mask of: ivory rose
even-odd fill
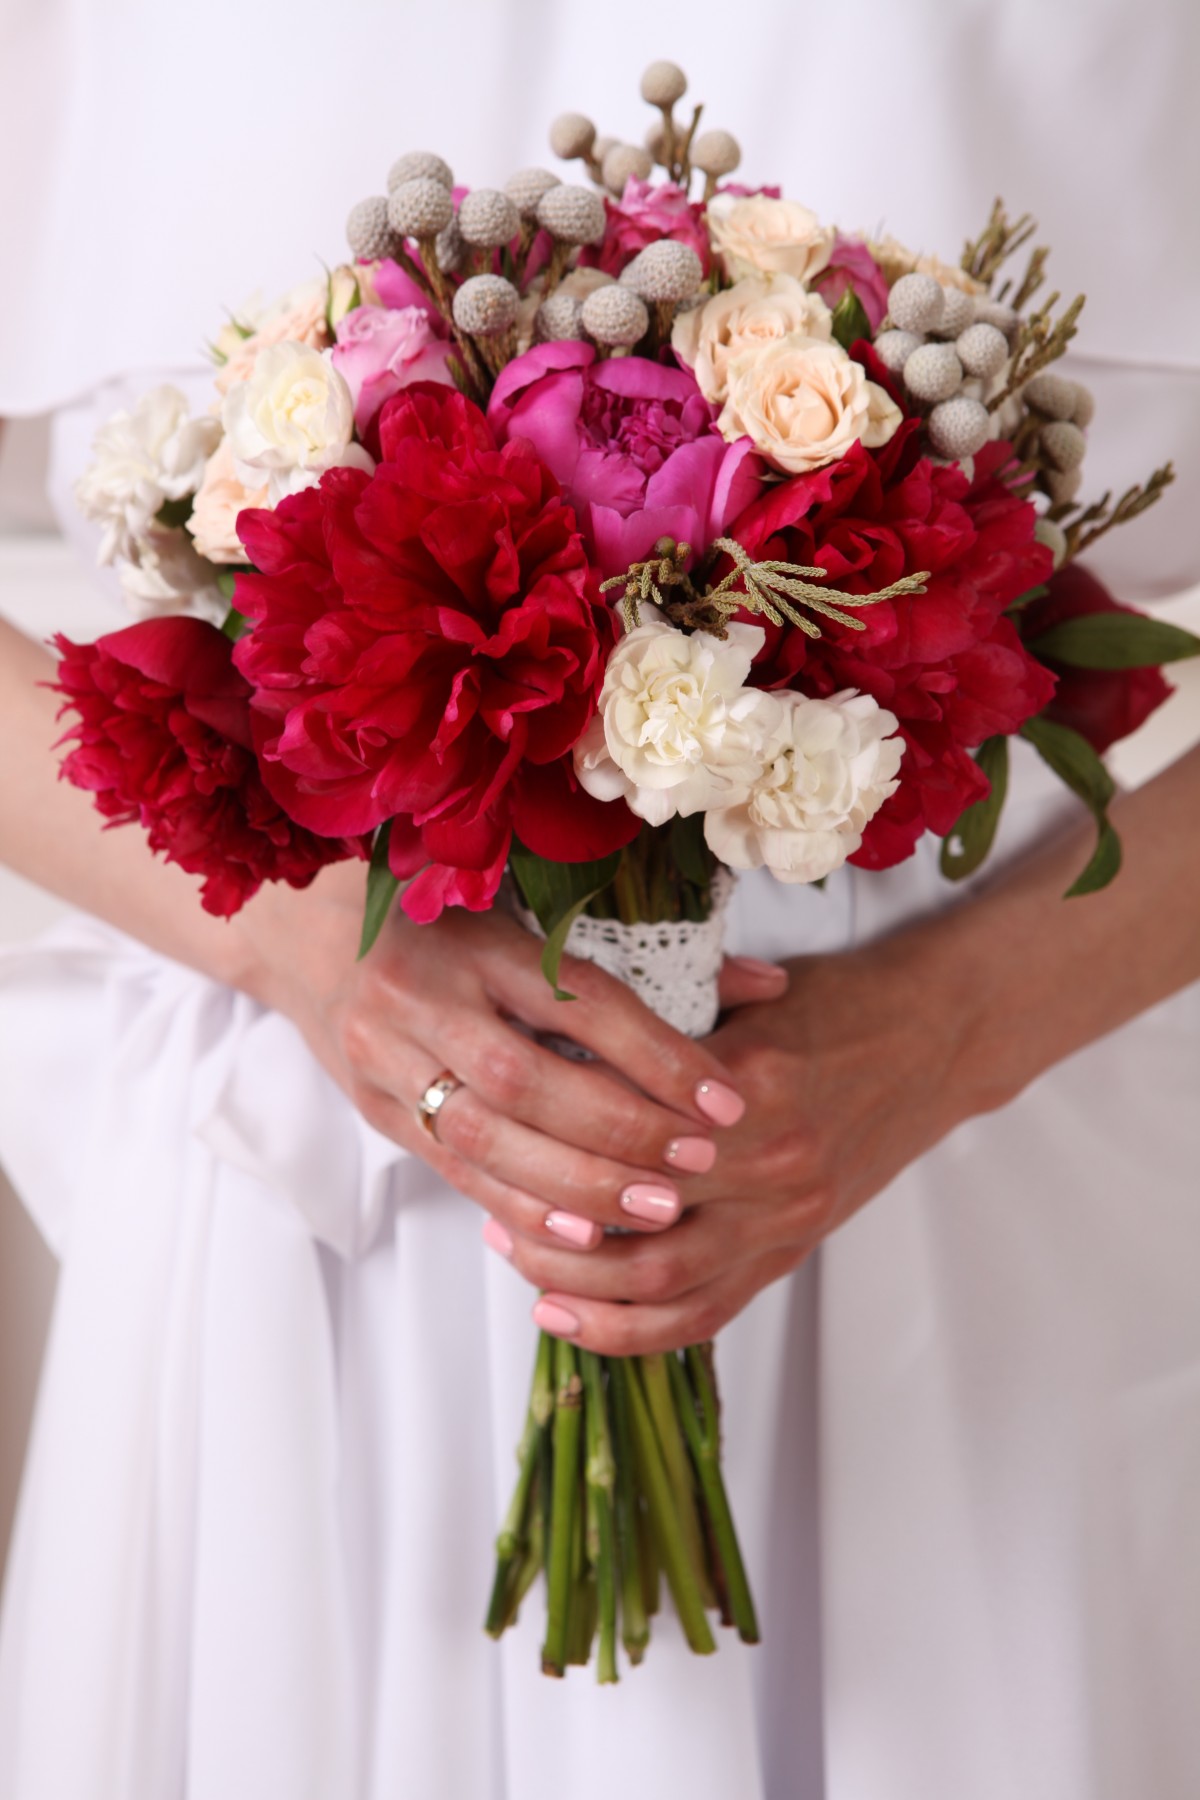
[[[229,437],[224,437],[206,466],[202,484],[194,499],[189,528],[199,554],[213,563],[225,565],[243,563],[248,559],[236,531],[237,516],[245,508],[261,508],[268,504],[267,483],[248,488],[235,473],[233,449]]]
[[[953,287],[971,295],[980,295],[986,291],[984,285],[957,265],[947,263],[935,254],[914,252],[894,237],[890,235],[880,240],[868,241],[868,249],[883,273],[889,287],[905,274],[912,272],[931,274],[944,287]]]
[[[223,395],[239,383],[250,378],[261,350],[287,340],[319,349],[329,345],[330,337],[327,321],[328,287],[326,279],[321,277],[301,284],[271,306],[256,314],[252,305],[248,310],[254,328],[249,336],[242,335],[234,325],[226,326],[217,341],[217,348],[226,358],[216,377],[217,391]]]
[[[799,203],[762,194],[741,197],[719,192],[708,204],[707,219],[712,248],[720,257],[727,275],[735,281],[745,276],[773,273],[788,274],[806,283],[828,264],[835,239],[834,229],[821,226],[814,213]]]
[[[777,695],[781,714],[778,731],[769,747],[761,775],[747,797],[737,804],[705,813],[705,839],[716,856],[731,867],[742,869],[765,867],[782,883],[806,883],[824,879],[860,848],[865,827],[897,788],[904,743],[895,735],[899,721],[868,695],[846,690],[823,700],[789,692]]]
[[[330,356],[300,343],[285,342],[268,346],[260,351],[249,379],[234,386],[225,397],[222,418],[231,445],[235,476],[248,487],[267,480],[268,504],[273,507],[286,496],[316,485],[324,472],[333,467],[355,467],[371,472],[375,462],[361,445],[353,441],[354,422],[353,401],[347,381],[333,365]]]
[[[729,806],[745,798],[762,771],[765,748],[778,724],[781,706],[775,697],[745,685],[754,659],[766,637],[761,627],[732,623],[725,640],[700,632],[688,635],[655,617],[625,635],[610,656],[600,696],[600,711],[575,749],[575,769],[582,786],[598,800],[623,799],[637,816],[655,825],[715,806]]]
[[[711,402],[719,404],[727,399],[729,366],[737,357],[765,348],[789,334],[829,340],[832,330],[831,312],[823,300],[790,275],[746,277],[699,306],[677,316],[672,330],[672,348],[679,359],[690,367],[702,394]]]
[[[717,425],[730,442],[746,435],[768,461],[790,474],[805,473],[842,458],[856,441],[871,449],[886,444],[901,423],[902,413],[881,386],[868,380],[862,368],[834,341],[789,335],[768,348],[739,356],[728,367],[728,398]]]

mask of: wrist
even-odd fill
[[[282,883],[265,886],[235,919],[236,939],[231,949],[228,982],[266,1007],[284,1014],[304,1030],[353,966],[358,951],[364,899],[365,867],[356,861],[326,866],[308,887],[296,890]]]

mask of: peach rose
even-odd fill
[[[723,403],[727,397],[729,365],[743,355],[763,350],[787,335],[829,340],[832,333],[832,316],[825,302],[789,274],[745,278],[687,312],[677,315],[672,332],[672,349],[693,373],[702,393],[711,403]]]
[[[292,340],[320,350],[332,343],[327,321],[328,285],[326,278],[315,278],[292,291],[257,320],[252,334],[235,342],[229,340],[227,327],[217,345],[226,352],[227,359],[216,376],[216,388],[222,396],[239,382],[249,379],[259,352],[266,346]]]
[[[251,491],[238,478],[234,469],[233,448],[227,435],[207,463],[202,483],[194,498],[189,526],[196,548],[203,557],[216,564],[238,564],[247,562],[246,553],[236,533],[235,525],[238,514],[245,507],[261,508],[268,505],[267,485]]]
[[[728,441],[747,435],[767,461],[790,474],[803,474],[843,457],[857,440],[869,448],[885,444],[901,423],[902,413],[891,399],[835,341],[791,335],[766,348],[737,357],[728,368],[728,397],[717,424]]]
[[[835,230],[821,226],[813,212],[797,202],[760,195],[741,197],[719,193],[709,202],[706,215],[711,243],[730,279],[773,273],[787,274],[805,282],[826,267],[833,249]]]

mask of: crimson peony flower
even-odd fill
[[[707,276],[712,258],[702,204],[689,201],[685,190],[670,180],[656,185],[631,175],[619,201],[605,197],[606,227],[604,239],[599,245],[585,247],[579,258],[580,266],[594,266],[616,277],[643,248],[664,238],[685,243],[697,253]]]
[[[1065,665],[1045,658],[1059,681],[1047,717],[1078,732],[1100,753],[1138,728],[1174,691],[1157,667],[1122,670],[1094,670]],[[1023,637],[1028,642],[1066,621],[1097,613],[1119,612],[1142,617],[1137,609],[1118,603],[1097,578],[1072,561],[1049,578],[1049,593],[1031,602],[1018,616]]]
[[[927,829],[945,836],[966,806],[986,796],[988,785],[969,752],[993,734],[1010,734],[1051,700],[1055,678],[1025,650],[1005,607],[1048,576],[1051,553],[1034,540],[1035,509],[1014,497],[997,475],[1011,452],[1005,443],[989,445],[976,457],[973,481],[957,465],[937,466],[915,454],[916,421],[905,424],[883,450],[874,454],[857,445],[839,463],[776,486],[747,509],[729,530],[752,555],[825,568],[831,586],[863,594],[919,570],[932,571],[927,593],[865,607],[861,632],[820,619],[821,639],[771,625],[755,673],[764,686],[790,686],[823,698],[850,686],[870,694],[898,717],[906,746],[898,789],[870,823],[854,864],[883,869],[907,857]]]
[[[292,823],[263,785],[252,748],[248,684],[232,666],[230,641],[214,627],[193,617],[171,616],[138,623],[84,646],[56,636],[61,658],[56,688],[79,719],[64,738],[75,746],[64,759],[62,773],[75,785],[92,793],[97,807],[112,824],[139,822],[148,831],[150,847],[192,874],[203,875],[202,904],[209,913],[230,917],[267,881],[283,880],[295,887],[305,887],[324,864],[366,854],[362,843],[314,835]]]
[[[234,656],[254,688],[255,732],[266,781],[290,815],[317,832],[356,836],[391,820],[390,863],[397,877],[416,876],[402,902],[411,917],[426,922],[451,903],[484,910],[497,892],[514,830],[534,853],[566,863],[602,857],[634,837],[639,824],[623,805],[602,805],[578,788],[569,753],[595,711],[613,628],[584,554],[574,514],[542,461],[524,441],[498,448],[481,410],[453,389],[416,383],[386,403],[379,417],[381,460],[373,475],[341,469],[274,510],[243,512],[238,527],[257,572],[238,577],[236,604],[256,625]]]

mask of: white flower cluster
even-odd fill
[[[815,882],[838,868],[860,847],[865,826],[896,788],[903,746],[894,716],[869,697],[849,690],[824,700],[789,692],[770,693],[747,686],[752,661],[765,640],[762,627],[734,623],[723,640],[702,632],[687,635],[656,616],[625,635],[609,659],[596,718],[575,751],[576,771],[585,790],[604,802],[623,798],[636,815],[657,826],[674,817],[703,812],[706,842],[722,862],[739,869],[765,867],[784,882]]]
[[[331,354],[303,343],[285,340],[261,348],[248,378],[233,385],[225,396],[221,415],[231,448],[236,477],[250,490],[266,482],[269,506],[275,507],[286,496],[316,485],[325,471],[336,466],[354,466],[371,473],[375,465],[369,453],[354,440],[354,403],[348,384],[332,363]]]

